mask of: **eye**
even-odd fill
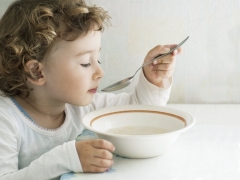
[[[101,64],[101,63],[98,59],[98,63]]]
[[[82,64],[80,65],[84,67],[88,67],[92,64],[88,63],[86,64]]]

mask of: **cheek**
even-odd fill
[[[84,86],[88,86],[89,77],[91,76],[91,75],[88,70],[83,68],[79,65],[74,63],[70,63],[66,64],[62,63],[60,64],[56,64],[54,68],[54,71],[52,71],[47,74],[47,78],[51,79],[52,80],[48,82],[52,82],[50,83],[55,84],[56,88],[58,88],[71,89],[73,92],[73,89],[77,89],[81,88],[81,90]]]
[[[88,88],[89,84],[89,76],[82,71],[78,70],[79,71],[74,71],[62,73],[61,78],[59,83],[63,84],[61,85],[68,89],[71,89],[71,91],[75,91],[73,90],[79,91],[83,90],[87,88]]]
[[[68,81],[68,80],[72,81],[70,80],[77,78],[81,73],[81,71],[79,71],[78,66],[74,64],[70,64],[62,63],[62,65],[56,65],[56,69],[53,73],[52,71],[53,76],[58,77],[63,81]]]

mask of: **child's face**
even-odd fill
[[[82,106],[91,103],[93,96],[96,92],[99,85],[99,81],[103,76],[103,71],[100,66],[99,61],[100,50],[101,42],[101,31],[91,31],[86,35],[82,35],[75,40],[71,41],[57,40],[55,44],[51,50],[46,57],[46,61],[43,62],[44,67],[43,72],[46,78],[46,82],[45,85],[48,96],[52,100],[56,102],[65,103],[69,103],[75,105]]]

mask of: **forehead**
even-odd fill
[[[53,51],[64,50],[69,50],[73,49],[73,50],[77,47],[83,50],[95,49],[96,47],[98,50],[101,43],[101,36],[102,32],[100,31],[96,31],[92,30],[87,33],[82,34],[75,39],[76,40],[70,41],[64,40],[60,38],[58,38],[55,42],[53,46]]]
[[[45,55],[45,58],[43,59],[51,59],[55,56],[63,56],[65,57],[82,53],[84,53],[88,51],[99,51],[101,44],[101,35],[102,33],[103,32],[99,31],[92,30],[87,33],[79,35],[75,40],[68,41],[61,38],[57,38],[48,50]]]

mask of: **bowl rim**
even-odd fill
[[[189,113],[185,111],[169,107],[164,106],[148,105],[119,105],[121,106],[117,106],[102,108],[100,108],[96,110],[90,112],[84,115],[81,120],[83,127],[97,134],[121,138],[140,138],[138,137],[144,138],[155,137],[169,135],[174,134],[181,133],[192,127],[196,122],[196,120],[194,116]],[[157,112],[163,112],[166,110],[171,111],[171,110],[183,113],[189,116],[191,118],[187,120],[186,120],[182,117],[180,115],[176,115],[173,113],[166,112],[168,113],[166,114],[171,114],[174,116],[180,117],[181,118],[185,120],[185,127],[182,128],[177,130],[159,134],[141,135],[134,135],[120,134],[116,134],[100,131],[95,129],[91,127],[91,121],[95,118],[109,113],[110,114],[109,112],[101,113],[103,111],[112,110],[110,109],[114,109],[116,108],[119,110],[111,111],[113,113],[128,111],[135,110],[140,110],[137,108],[139,108],[142,110],[140,111],[145,110]],[[93,114],[95,113],[98,113],[98,115],[95,115],[88,123],[85,122],[89,120],[84,120]],[[154,110],[150,108],[159,108],[159,110]]]

